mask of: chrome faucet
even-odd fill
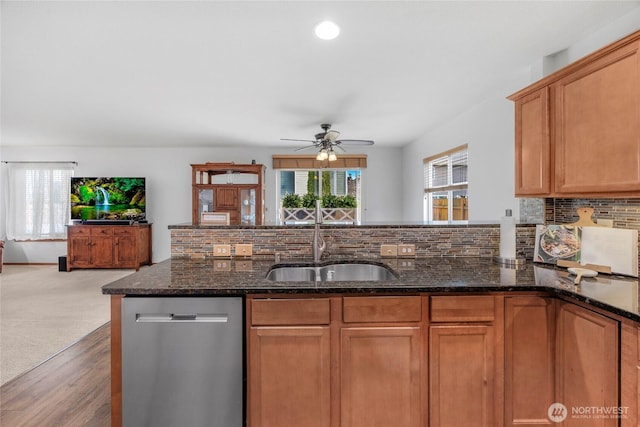
[[[322,218],[321,201],[316,199],[315,225],[312,246],[313,244],[313,258],[316,263],[320,262],[322,255],[326,248],[326,243],[322,237],[320,231],[320,224],[322,224]]]

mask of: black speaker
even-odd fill
[[[58,261],[59,272],[66,272],[67,270],[67,256],[59,256]]]

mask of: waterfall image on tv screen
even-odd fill
[[[112,177],[108,178],[94,177],[71,177],[71,220],[132,220],[137,221],[146,219],[145,214],[146,199],[145,190],[145,178],[133,177]]]

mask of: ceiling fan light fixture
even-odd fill
[[[317,37],[323,40],[331,40],[337,38],[340,32],[340,27],[332,21],[324,21],[316,25],[315,29],[315,33]]]
[[[329,162],[336,161],[337,159],[337,157],[333,149],[330,149],[328,155],[328,160]]]
[[[325,148],[322,148],[316,157],[316,160],[321,161],[323,161],[330,157]]]

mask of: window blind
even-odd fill
[[[468,187],[468,152],[466,144],[447,151],[424,159],[424,184],[425,192],[442,191],[465,189]]]

